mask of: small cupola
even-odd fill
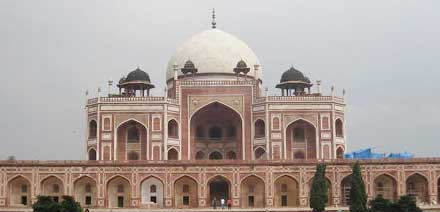
[[[283,73],[280,80],[280,83],[276,85],[276,88],[278,88],[282,90],[282,95],[285,96],[289,96],[293,95],[297,96],[306,95],[305,88],[307,88],[309,93],[310,93],[310,87],[313,85],[308,77],[304,76],[304,74],[292,66],[291,68]]]
[[[198,71],[194,64],[191,60],[187,60],[184,65],[184,66],[181,70],[181,71],[185,76],[188,72],[189,73],[193,75]]]
[[[248,68],[246,63],[244,62],[246,61],[240,60],[237,64],[235,68],[232,70],[236,73],[237,77],[238,77],[240,73],[242,73],[246,76],[247,74],[250,70],[250,68]]]
[[[120,79],[118,84],[119,90],[120,95],[133,97],[140,96],[145,96],[145,90],[146,92],[146,96],[150,96],[150,89],[154,88],[155,87],[151,82],[149,75],[138,67],[127,75],[127,77],[123,77]]]

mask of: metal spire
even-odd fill
[[[215,12],[215,8],[213,8],[212,11],[212,21],[211,25],[212,23],[212,28],[215,29],[216,28],[216,24],[215,17],[216,19]]]

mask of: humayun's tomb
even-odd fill
[[[216,28],[214,20],[212,28],[197,34],[188,39],[179,47],[166,68],[166,90],[163,96],[152,96],[149,91],[155,87],[147,72],[138,68],[121,78],[117,85],[119,92],[105,96],[89,97],[85,106],[86,132],[85,140],[87,161],[0,161],[0,210],[28,210],[39,195],[48,195],[59,201],[63,195],[72,195],[83,207],[92,209],[121,208],[209,208],[213,198],[230,198],[234,208],[308,208],[310,183],[315,171],[316,162],[323,161],[327,163],[327,179],[330,184],[328,206],[344,207],[347,202],[352,160],[344,159],[347,142],[344,91],[338,96],[333,88],[327,96],[320,91],[321,81],[313,82],[300,71],[289,65],[284,73],[280,72],[280,83],[274,86],[280,89],[280,96],[268,96],[262,85],[263,68],[257,57],[249,46],[234,36]],[[440,158],[417,158],[413,159],[381,159],[360,161],[369,199],[379,195],[394,200],[405,194],[412,194],[423,207],[440,208],[438,204],[440,196]]]

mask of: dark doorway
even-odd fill
[[[209,159],[212,160],[219,160],[223,159],[223,157],[221,153],[216,151],[212,152],[209,156]]]
[[[287,206],[287,195],[282,195],[281,198],[281,206]]]
[[[123,206],[124,208],[124,197],[122,196],[118,196],[117,201],[118,199],[117,203],[118,207],[122,208]]]
[[[255,203],[254,200],[254,196],[248,196],[248,206],[250,207],[254,207]]]
[[[225,199],[225,202],[229,197],[229,186],[228,182],[224,179],[220,177],[219,177],[212,180],[209,185],[210,191],[210,201],[211,203],[214,198],[219,202],[217,203],[220,203],[220,199]]]

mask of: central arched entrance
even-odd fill
[[[217,201],[217,205],[219,205],[221,199],[223,198],[225,201],[230,198],[230,182],[225,178],[221,176],[217,176],[213,178],[208,182],[209,188],[209,198],[211,205],[214,199]]]
[[[191,129],[190,133],[191,143],[191,155],[192,159],[205,159],[216,160],[223,159],[232,160],[242,158],[242,120],[240,115],[236,111],[221,103],[217,102],[213,102],[203,107],[194,114],[191,119]],[[215,150],[214,154],[210,153],[214,148]],[[202,156],[203,151],[208,154]]]
[[[299,119],[289,124],[286,130],[286,151],[288,159],[316,159],[316,129],[314,125],[307,121],[302,119]]]

